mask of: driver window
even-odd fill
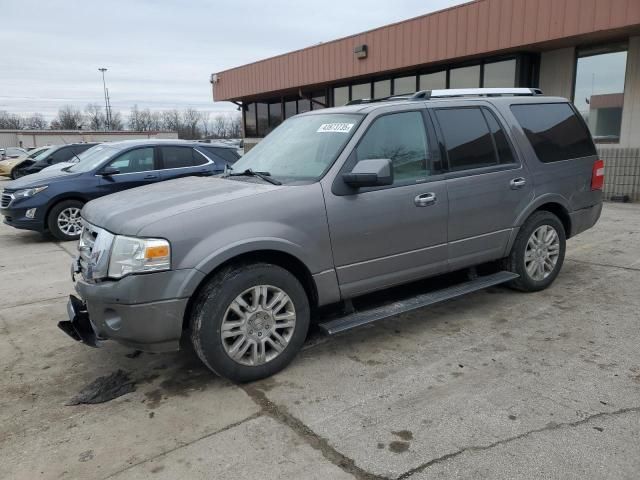
[[[128,151],[115,159],[107,166],[117,169],[121,173],[133,173],[154,170],[154,147],[148,147]]]
[[[394,184],[420,180],[424,180],[429,174],[427,167],[428,153],[426,132],[422,114],[416,111],[384,115],[374,121],[365,134],[356,149],[356,156],[358,161],[366,159],[391,159],[394,175]]]

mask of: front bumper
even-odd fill
[[[69,321],[59,323],[60,328],[75,339],[91,346],[100,346],[102,341],[109,339],[138,350],[153,352],[164,352],[178,350],[183,330],[183,321],[190,296],[204,276],[201,272],[189,269],[128,276],[118,281],[105,281],[98,283],[90,283],[80,279],[76,284],[75,289],[82,299],[69,300],[74,308],[68,309]]]

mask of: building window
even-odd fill
[[[419,89],[423,90],[446,89],[446,71],[437,72],[425,74],[419,76]]]
[[[296,100],[289,100],[284,102],[284,117],[285,119],[293,116],[296,115],[297,111],[296,106]]]
[[[334,106],[340,106],[344,105],[349,102],[349,89],[348,85],[343,87],[333,88]]]
[[[377,99],[389,97],[391,94],[391,80],[382,80],[374,82],[373,87],[373,99]]]
[[[257,103],[257,136],[265,136],[268,132],[268,103]]]
[[[626,46],[619,46],[612,48],[603,48],[578,51],[574,95],[574,103],[586,122],[596,142],[618,142],[621,129],[627,54]]]
[[[311,95],[313,96],[312,97],[313,101],[311,106],[313,110],[317,110],[321,109],[326,108],[327,103],[326,98],[326,96],[324,92],[316,92]]]
[[[395,78],[393,82],[393,95],[411,94],[416,92],[416,76],[409,76],[405,77]]]
[[[362,83],[360,84],[356,84],[352,85],[351,90],[351,100],[367,99],[371,98],[371,83]]]
[[[278,126],[282,121],[282,105],[281,101],[276,103],[271,103],[269,106],[269,132]]]
[[[483,86],[488,88],[493,87],[515,87],[516,65],[516,60],[514,59],[503,61],[490,63],[486,63],[484,67]]]
[[[299,99],[298,102],[298,113],[302,113],[307,112],[311,110],[311,101],[308,99]]]
[[[256,103],[250,103],[246,105],[245,114],[245,137],[252,137],[257,136],[256,121]]]
[[[449,88],[455,89],[456,88],[476,88],[480,87],[480,65],[474,65],[474,66],[455,68],[450,70],[450,84]]]

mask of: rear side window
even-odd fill
[[[163,163],[164,169],[190,167],[194,165],[193,150],[191,147],[168,147],[161,147]]]
[[[214,160],[218,159],[231,165],[237,161],[239,157],[238,153],[232,149],[228,148],[210,147],[200,147]]]
[[[514,157],[503,129],[493,114],[485,108],[473,107],[460,108],[437,109],[435,113],[443,135],[447,152],[449,164],[449,170],[453,172],[505,164],[514,162]]]
[[[595,155],[597,154],[592,140],[585,124],[576,114],[568,103],[555,103],[553,104],[532,104],[512,105],[511,110],[523,129],[539,160],[546,163]]]

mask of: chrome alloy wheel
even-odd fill
[[[57,218],[57,226],[65,235],[72,236],[80,235],[82,229],[81,214],[81,208],[69,207],[60,212]]]
[[[259,285],[246,290],[236,297],[226,310],[221,327],[221,335],[223,347],[231,359],[240,364],[250,366],[256,366],[264,364],[274,359],[285,349],[292,337],[296,323],[296,314],[294,304],[288,295],[280,288],[268,285]]]
[[[553,271],[557,263],[560,251],[560,240],[557,232],[551,225],[542,225],[533,232],[528,241],[525,251],[524,260],[527,273],[531,279],[538,281],[545,280]]]

